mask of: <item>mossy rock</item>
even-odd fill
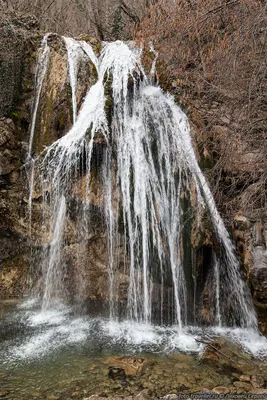
[[[78,40],[82,40],[90,44],[94,51],[97,57],[99,56],[102,48],[102,44],[101,41],[93,37],[88,34],[80,34],[76,39]]]

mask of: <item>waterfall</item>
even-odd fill
[[[249,291],[241,276],[239,265],[230,237],[218,212],[212,195],[204,176],[198,164],[191,140],[189,124],[186,116],[176,104],[172,96],[164,93],[159,86],[152,83],[150,76],[146,74],[141,62],[141,51],[132,43],[127,44],[120,41],[104,43],[98,60],[87,43],[64,38],[67,47],[69,72],[72,91],[73,117],[74,124],[68,133],[49,146],[35,169],[43,185],[49,186],[49,203],[44,195],[44,206],[49,208],[49,222],[53,228],[47,265],[44,271],[44,286],[43,305],[48,308],[54,299],[60,297],[64,264],[61,252],[64,245],[64,232],[74,185],[85,175],[86,181],[86,196],[79,211],[80,225],[84,241],[89,237],[90,215],[89,195],[91,190],[93,153],[96,138],[102,136],[104,144],[101,170],[104,192],[103,214],[105,218],[107,236],[110,318],[117,318],[116,274],[119,267],[118,246],[124,250],[125,269],[129,274],[129,282],[124,313],[128,319],[147,323],[153,321],[157,303],[155,292],[159,293],[160,313],[162,314],[170,293],[173,301],[174,321],[180,329],[187,324],[188,306],[188,290],[186,282],[182,243],[185,216],[184,205],[185,199],[190,202],[192,194],[197,198],[199,213],[205,209],[220,247],[220,261],[214,263],[214,274],[216,282],[216,295],[217,323],[239,325],[243,327],[255,327],[257,323]],[[76,120],[77,101],[76,97],[78,57],[82,48],[98,68],[98,81],[89,89]],[[110,84],[112,103],[111,122],[106,112],[107,100],[105,91]],[[119,217],[122,223],[123,233],[119,228]],[[168,295],[163,294],[166,286]]]

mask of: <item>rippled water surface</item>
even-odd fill
[[[198,358],[204,347],[203,343],[197,342],[204,336],[228,336],[233,341],[239,344],[247,351],[247,358],[258,357],[264,359],[267,354],[267,339],[254,332],[237,329],[227,330],[219,328],[207,331],[192,327],[179,331],[177,327],[163,327],[144,324],[139,324],[128,321],[117,322],[102,318],[90,318],[90,316],[76,316],[71,308],[60,306],[55,310],[50,310],[41,312],[35,300],[29,300],[23,303],[2,302],[0,308],[0,358],[2,362],[0,368],[1,389],[7,398],[17,399],[32,398],[36,397],[43,398],[52,393],[61,396],[65,399],[69,398],[68,387],[71,391],[80,390],[80,395],[92,394],[98,387],[101,392],[111,385],[107,377],[108,367],[107,358],[111,356],[132,355],[149,359],[152,363],[158,372],[173,370],[174,362],[174,357],[178,357],[175,362],[186,362],[185,366],[201,371],[202,366],[198,364]],[[136,382],[137,387],[142,383]]]

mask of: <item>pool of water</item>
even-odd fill
[[[130,356],[143,357],[150,362],[149,372],[145,372],[139,377],[133,377],[127,384],[128,393],[136,391],[152,383],[154,375],[164,377],[161,386],[157,383],[158,391],[163,393],[166,387],[170,390],[178,390],[181,379],[174,388],[175,379],[173,373],[183,366],[181,373],[191,386],[200,384],[197,377],[203,375],[203,367],[198,360],[205,347],[202,338],[224,336],[244,348],[247,359],[260,361],[264,369],[267,355],[267,339],[255,332],[247,330],[214,328],[208,330],[192,327],[179,331],[177,327],[163,327],[125,321],[113,321],[103,318],[95,318],[88,316],[77,316],[71,308],[61,305],[55,310],[41,311],[37,301],[33,299],[22,302],[0,302],[0,395],[4,398],[18,400],[33,398],[50,398],[71,399],[74,392],[77,399],[95,393],[107,395],[109,393],[121,393],[126,390],[119,382],[111,382],[108,378],[109,359],[113,356]],[[194,372],[194,377],[188,382],[188,376]],[[230,377],[225,376],[226,385]],[[221,378],[217,381],[221,384]]]

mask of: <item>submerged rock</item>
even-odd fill
[[[149,364],[149,362],[143,358],[131,357],[109,357],[106,361],[111,366],[116,368],[120,368],[124,370],[126,375],[132,376],[141,374],[146,368]]]

